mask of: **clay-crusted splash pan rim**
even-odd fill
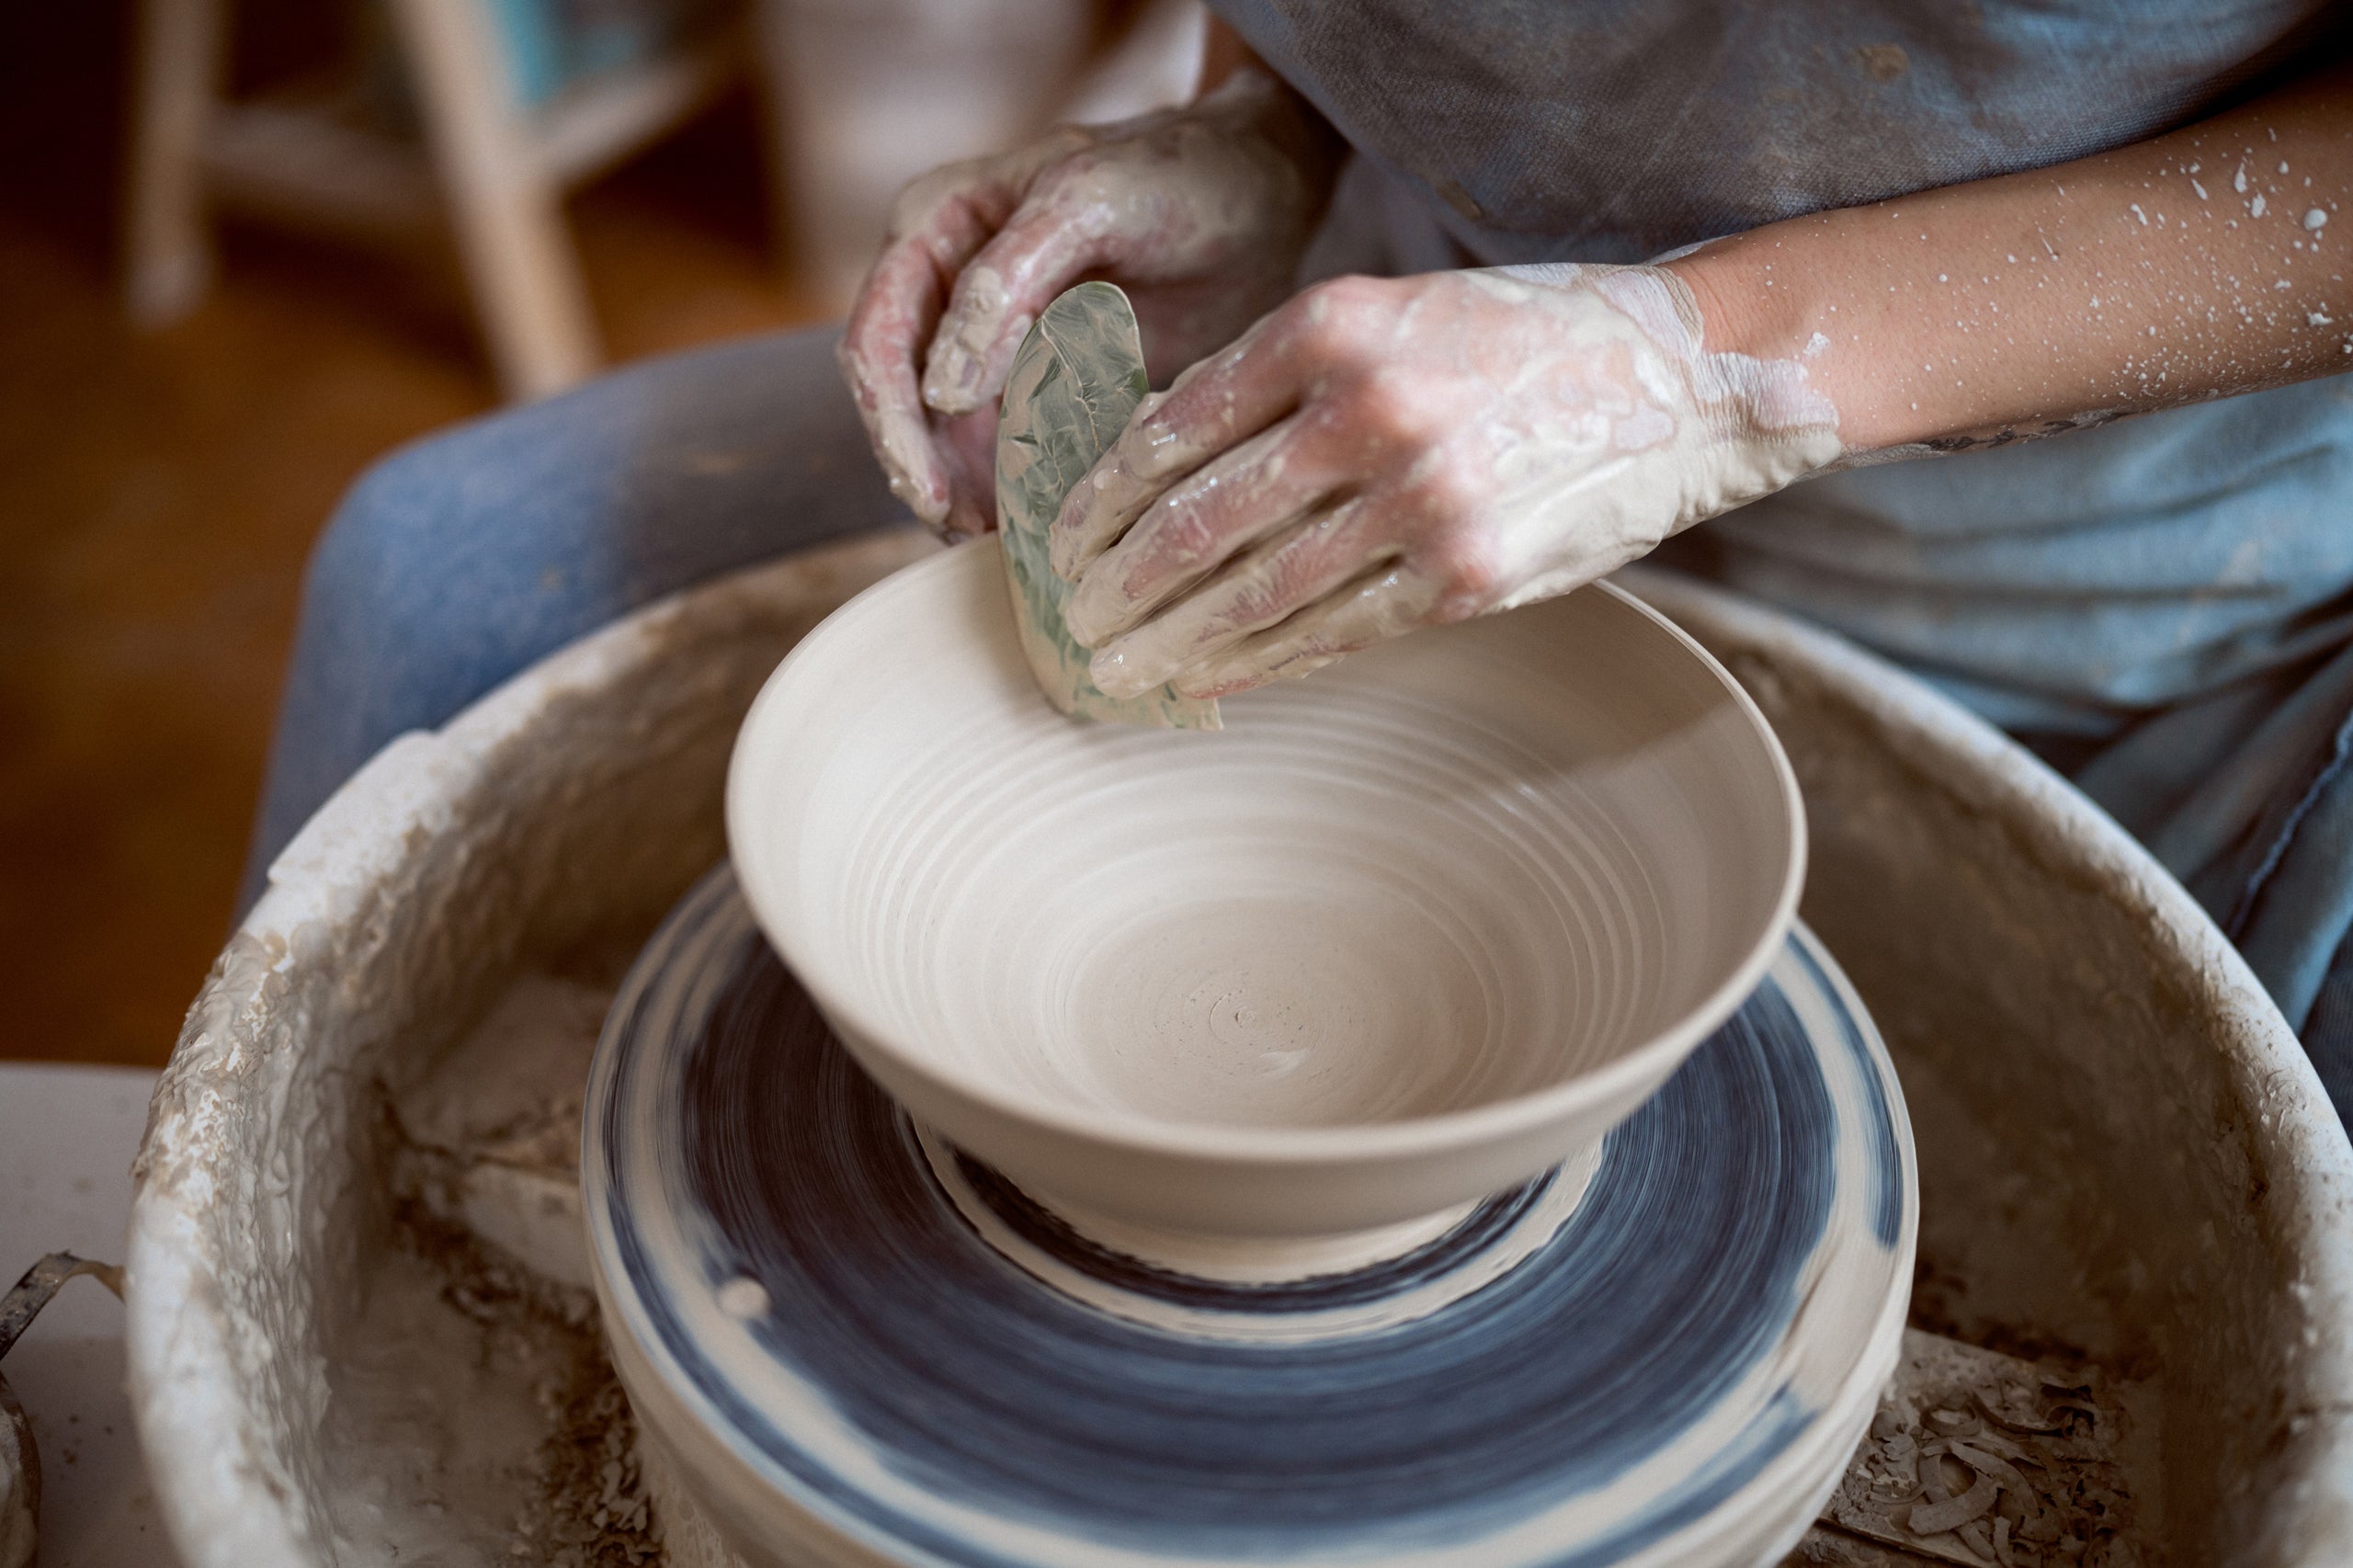
[[[1768,917],[1737,964],[1672,1024],[1597,1066],[1536,1090],[1461,1109],[1361,1123],[1264,1126],[1154,1118],[1115,1108],[1062,1104],[1009,1093],[990,1076],[889,1044],[885,1074],[918,1080],[932,1090],[1107,1153],[1123,1152],[1278,1169],[1301,1169],[1341,1162],[1440,1155],[1540,1131],[1548,1125],[1656,1082],[1727,1020],[1757,987],[1792,927],[1805,881],[1808,829],[1796,773],[1764,712],[1727,668],[1670,618],[1611,582],[1597,581],[1576,592],[1601,594],[1662,631],[1715,682],[1753,736],[1773,781],[1789,848]],[[869,1041],[892,1041],[897,1033],[813,965],[797,961],[767,909],[768,878],[745,849],[767,832],[752,819],[751,757],[745,741],[789,699],[792,673],[824,656],[845,635],[850,613],[985,556],[993,578],[997,568],[998,540],[991,535],[915,562],[858,594],[801,641],[777,667],[748,711],[728,767],[725,813],[731,859],[763,929],[798,979],[830,1016],[851,1026],[842,1033],[853,1054],[873,1070]]]

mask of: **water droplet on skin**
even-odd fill
[[[2325,226],[2328,220],[2328,214],[2321,208],[2315,207],[2307,210],[2302,219],[2302,226],[2309,232],[2316,232]]]
[[[2266,208],[2266,198],[2259,193],[2254,197],[2250,206],[2250,217],[2260,218],[2264,214]]]

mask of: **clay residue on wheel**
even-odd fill
[[[647,1493],[629,1408],[604,1355],[589,1292],[549,1280],[418,1205],[404,1204],[394,1218],[393,1245],[377,1267],[354,1348],[332,1371],[343,1437],[329,1450],[338,1542],[358,1562],[530,1562],[556,1568],[628,1568],[662,1562],[660,1524]]]
[[[325,1560],[355,1530],[460,1541],[440,1561],[506,1562],[525,1487],[491,1500],[491,1478],[529,1474],[566,1411],[608,1408],[578,1379],[561,1334],[524,1355],[529,1334],[479,1323],[452,1303],[452,1279],[392,1213],[403,1145],[388,1106],[425,1081],[517,975],[602,941],[631,951],[682,889],[721,854],[720,774],[744,708],[784,652],[840,600],[931,547],[912,529],[852,539],[660,604],[538,665],[433,733],[409,733],[386,747],[309,823],[273,869],[271,886],[217,963],[158,1089],[136,1178],[129,1344],[134,1409],[161,1506],[190,1568],[295,1568]],[[528,1174],[528,1162],[475,1164]]]

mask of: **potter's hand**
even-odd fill
[[[1680,279],[1664,268],[1553,266],[1378,279],[1347,278],[1305,291],[1144,403],[1094,471],[1070,494],[1053,528],[1053,567],[1077,585],[1066,611],[1071,632],[1094,650],[1092,677],[1106,693],[1126,697],[1170,680],[1189,695],[1226,694],[1310,670],[1395,633],[1566,592],[1643,554],[1669,534],[1814,472],[1841,454],[1835,410],[1809,386],[1802,364],[1702,351],[1699,310]]]
[[[1331,184],[1331,136],[1295,97],[1258,68],[1242,68],[1193,105],[1109,126],[1063,129],[1011,153],[949,166],[917,180],[898,199],[890,236],[851,312],[838,356],[893,493],[938,532],[979,534],[994,522],[994,410],[1014,354],[1040,310],[1072,283],[1098,277],[1121,284],[1136,305],[1149,358],[1171,371],[1230,339],[1284,293]]]

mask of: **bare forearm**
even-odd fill
[[[1803,362],[1810,381],[1837,409],[1840,439],[1852,453],[1924,443],[1953,450],[2353,369],[2353,74],[2335,69],[2204,123],[2088,160],[1768,225],[1670,264],[1699,297],[1708,347]]]

